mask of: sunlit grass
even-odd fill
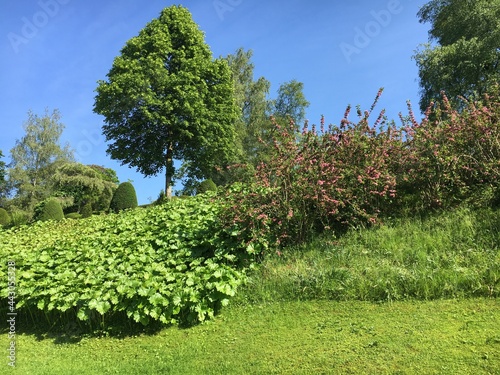
[[[300,302],[282,302],[230,307],[212,321],[189,329],[169,328],[155,334],[121,338],[83,338],[77,343],[58,343],[52,339],[37,340],[35,335],[18,336],[17,368],[11,374],[83,374],[194,374],[468,374],[497,374],[500,370],[500,305],[496,299],[466,299],[468,300],[410,301],[387,303],[314,301]],[[3,343],[7,335],[1,335]]]
[[[398,220],[376,228],[353,231],[338,239],[324,236],[308,244],[286,249],[279,255],[268,256],[259,269],[251,278],[245,293],[239,293],[238,299],[255,302],[309,300],[313,299],[387,301],[410,299],[462,298],[479,296],[496,297],[500,294],[500,213],[492,210],[471,211],[465,208],[423,220],[414,219]]]
[[[269,255],[229,305],[214,320],[189,328],[170,327],[145,334],[134,329],[110,330],[94,334],[66,334],[57,330],[19,326],[16,345],[17,367],[10,370],[5,359],[5,372],[18,374],[308,374],[500,374],[500,305],[498,301],[500,273],[500,214],[492,210],[473,211],[461,209],[425,219],[396,220],[378,228],[352,231],[339,238],[323,236],[308,244],[284,249],[281,256]],[[4,347],[9,343],[4,332],[0,337]]]

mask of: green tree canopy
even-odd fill
[[[226,185],[236,181],[244,181],[251,178],[252,172],[259,162],[268,160],[268,150],[266,144],[271,144],[273,135],[273,125],[270,119],[271,114],[286,122],[291,117],[297,124],[303,121],[305,116],[305,110],[309,105],[303,93],[303,84],[295,80],[282,84],[278,91],[278,97],[274,100],[269,99],[269,95],[271,84],[265,77],[254,78],[254,65],[252,61],[253,51],[240,48],[233,54],[227,55],[226,59],[230,67],[234,89],[234,97],[237,109],[237,116],[234,123],[236,133],[235,146],[236,152],[233,159],[228,161],[226,167],[232,164],[238,164],[238,168],[222,168],[214,171],[208,176],[218,185]],[[181,193],[191,195],[196,191],[200,181],[189,174],[188,163],[184,163],[178,171],[178,177],[183,178],[184,188]]]
[[[229,54],[225,58],[230,68],[234,91],[234,98],[237,111],[237,115],[234,120],[234,127],[236,134],[234,145],[236,151],[232,159],[227,161],[226,165],[221,165],[222,168],[216,170],[206,177],[212,180],[219,185],[226,185],[238,181],[246,180],[252,173],[253,168],[262,152],[262,145],[258,139],[268,133],[271,126],[269,119],[270,102],[267,97],[271,86],[270,82],[262,76],[254,80],[254,65],[251,60],[253,55],[251,50],[246,51],[241,47],[233,54]],[[182,194],[193,195],[201,182],[187,173],[186,164],[179,169],[179,176],[183,177],[184,187]],[[239,165],[239,168],[229,168],[230,165]]]
[[[286,120],[291,119],[298,127],[305,119],[305,109],[311,104],[307,101],[303,92],[303,83],[296,80],[292,80],[281,85],[278,90],[278,97],[273,101],[272,112],[277,120]]]
[[[3,154],[1,150],[0,151],[0,199],[6,195],[7,191],[6,171],[6,164],[5,162],[1,160],[3,158]]]
[[[50,196],[52,191],[52,178],[58,165],[73,160],[73,154],[68,145],[61,147],[60,138],[64,128],[59,111],[57,109],[50,113],[46,110],[44,115],[40,117],[31,111],[28,112],[28,120],[24,125],[25,135],[17,141],[11,152],[11,160],[9,172],[9,180],[16,192],[16,196],[24,208],[33,208],[35,204]]]
[[[116,171],[110,168],[105,168],[107,167],[92,164],[87,166],[91,168],[95,171],[98,172],[102,179],[106,181],[111,182],[117,185],[119,184],[119,179],[116,173]]]
[[[102,173],[101,170],[107,170],[106,168],[93,166],[88,166],[78,163],[65,163],[57,168],[53,178],[55,190],[64,196],[73,198],[74,204],[80,212],[84,205],[89,204],[93,206],[96,210],[108,210],[114,192],[118,186],[116,181]]]
[[[421,46],[414,56],[416,62],[419,69],[419,77],[421,92],[420,108],[423,112],[429,105],[431,101],[438,101],[440,97],[440,91],[444,90],[456,107],[460,108],[457,96],[469,97],[483,94],[496,82],[500,81],[500,68],[499,64],[500,52],[500,0],[432,0],[422,6],[418,14],[421,23],[430,23],[429,43]]]
[[[149,176],[165,171],[165,189],[167,197],[171,196],[172,178],[175,172],[173,159],[184,160],[191,175],[201,179],[213,170],[215,166],[231,159],[234,152],[235,134],[234,126],[236,111],[231,73],[226,60],[213,58],[210,50],[204,39],[204,34],[193,20],[189,11],[181,6],[171,6],[163,10],[158,18],[151,21],[139,34],[128,41],[107,75],[108,81],[98,81],[94,110],[105,117],[103,132],[109,144],[107,151],[111,157],[135,168],[144,175]]]
[[[3,158],[3,154],[1,150],[0,149],[0,184],[4,184],[5,182],[6,171],[5,170],[6,165],[4,161],[1,160]]]
[[[241,146],[243,154],[242,161],[253,163],[261,151],[261,145],[258,139],[268,133],[271,125],[269,118],[270,101],[268,100],[268,96],[271,84],[268,80],[263,77],[254,80],[254,64],[250,61],[254,53],[250,50],[246,51],[240,47],[235,54],[231,54],[226,57],[232,72],[235,91],[235,98],[237,106],[239,110],[238,114],[237,125],[239,142]]]
[[[230,68],[234,91],[234,98],[237,114],[234,120],[234,127],[236,134],[234,144],[235,152],[232,158],[205,177],[211,179],[219,185],[226,185],[238,181],[243,181],[249,178],[262,152],[262,145],[259,141],[259,137],[265,137],[269,132],[271,125],[269,118],[270,102],[267,98],[271,84],[263,77],[254,80],[254,65],[251,60],[254,53],[250,50],[246,51],[240,47],[234,54],[230,54],[225,58]],[[195,193],[200,181],[189,174],[187,166],[183,165],[179,171],[179,176],[183,176],[184,188],[182,193],[190,195]],[[239,168],[231,168],[230,165],[239,165]]]

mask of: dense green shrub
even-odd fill
[[[62,208],[60,204],[57,200],[53,199],[47,199],[41,206],[39,210],[39,214],[37,215],[36,219],[40,221],[57,220],[61,220],[64,218],[64,214]]]
[[[71,212],[73,213],[69,213],[65,215],[65,218],[70,219],[78,219],[82,218],[82,214],[75,212]]]
[[[118,187],[114,194],[109,208],[115,212],[118,212],[125,209],[134,208],[138,206],[137,196],[135,190],[133,186],[130,182],[122,182]]]
[[[209,194],[187,200],[171,200],[164,205],[123,212],[117,215],[93,216],[85,220],[64,220],[60,222],[38,222],[31,226],[0,236],[0,259],[15,258],[18,271],[16,295],[17,308],[42,318],[73,321],[77,317],[94,325],[125,317],[144,324],[155,321],[167,324],[179,322],[194,323],[212,317],[217,310],[226,305],[244,280],[252,259],[243,245],[236,239],[236,235],[225,230],[220,226],[219,217],[222,203],[214,202]],[[6,284],[0,288],[2,303],[6,301],[8,293]],[[7,277],[5,268],[0,268],[0,280]]]
[[[117,187],[114,171],[103,167],[85,165],[71,162],[60,165],[56,170],[53,179],[54,187],[60,194],[72,199],[72,204],[79,208],[90,201],[94,210],[98,211],[103,210],[108,210],[113,194]]]
[[[215,183],[211,179],[207,179],[207,180],[202,181],[199,185],[197,189],[197,194],[202,194],[208,191],[217,191],[217,187]]]
[[[448,99],[444,93],[441,107],[429,108],[424,119],[420,124],[416,121],[410,109],[410,119],[404,125],[405,138],[404,151],[397,160],[398,167],[395,172],[398,180],[398,191],[401,199],[405,199],[411,210],[425,212],[430,210],[454,208],[464,202],[486,205],[494,204],[498,199],[498,193],[500,186],[500,141],[500,88],[496,86],[480,100],[464,102],[464,108],[459,112],[453,109]]]
[[[11,222],[11,218],[9,214],[4,208],[0,208],[0,227],[7,227]]]
[[[83,207],[81,212],[81,216],[82,218],[86,218],[92,216],[93,211],[92,208],[92,204],[89,202],[87,202]]]
[[[49,201],[54,201],[60,206],[63,211],[63,217],[65,212],[74,212],[78,208],[74,209],[73,201],[73,197],[68,197],[55,195],[48,198],[39,202],[34,206],[33,211],[32,217],[35,221],[40,220],[44,212],[46,206]]]
[[[27,211],[22,210],[17,208],[12,207],[10,208],[11,212],[11,225],[15,227],[16,227],[27,224],[32,220],[33,214]]]

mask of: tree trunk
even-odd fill
[[[172,197],[172,186],[173,164],[172,154],[173,150],[173,146],[170,142],[167,146],[166,155],[166,160],[165,191],[165,195],[168,200]]]

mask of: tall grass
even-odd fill
[[[250,280],[244,291],[237,296],[239,302],[290,301],[320,299],[382,301],[413,299],[427,300],[431,299],[480,296],[497,297],[500,293],[500,212],[489,209],[473,210],[462,208],[427,218],[398,219],[376,228],[350,231],[339,239],[323,236],[308,244],[288,248],[280,255],[268,256]]]

